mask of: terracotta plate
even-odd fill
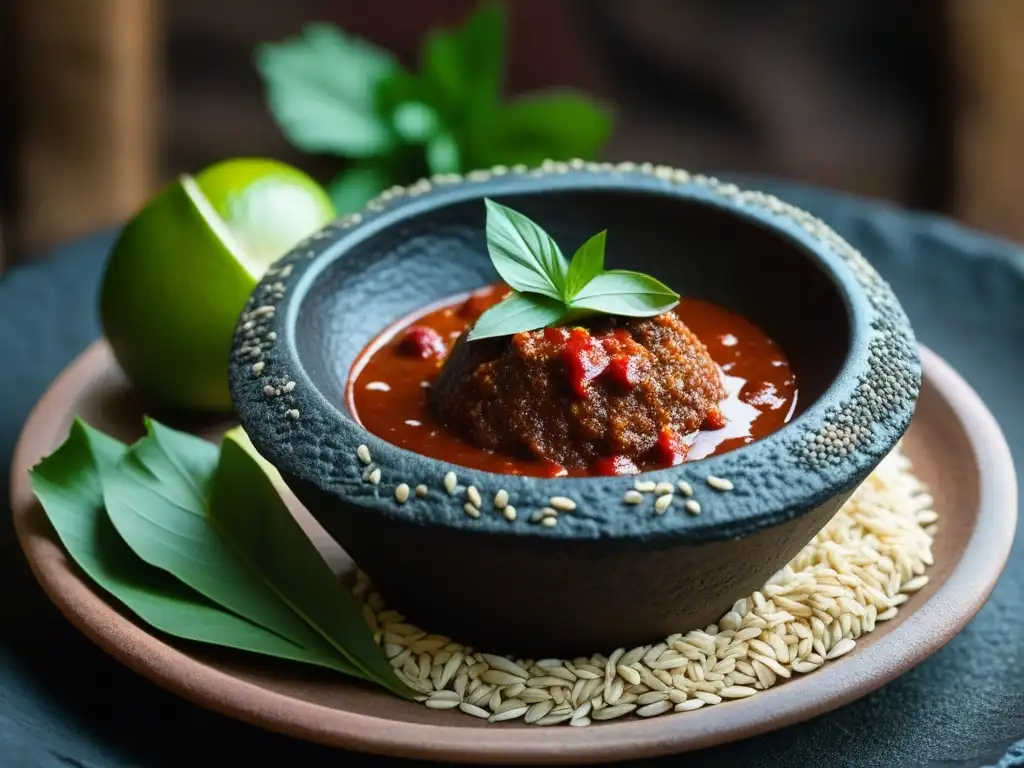
[[[94,642],[140,674],[198,704],[264,728],[339,747],[400,756],[449,761],[536,763],[595,763],[681,752],[743,738],[816,716],[862,696],[903,673],[941,647],[971,619],[988,596],[1007,559],[1016,523],[1016,486],[1010,454],[996,422],[966,383],[931,351],[922,350],[926,382],[905,445],[918,473],[931,485],[941,519],[930,583],[907,602],[898,616],[859,641],[855,651],[806,677],[800,676],[753,697],[691,712],[642,720],[623,720],[581,728],[486,724],[457,712],[437,712],[342,679],[157,636],[89,582],[66,558],[30,489],[27,470],[61,443],[76,413],[96,427],[129,441],[141,432],[141,408],[103,343],[91,347],[62,374],[39,403],[24,428],[12,467],[12,505],[17,534],[37,579],[63,614]],[[345,569],[348,559],[292,498],[290,506],[332,564]],[[229,424],[217,424],[199,430],[214,438]]]

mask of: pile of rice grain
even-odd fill
[[[482,653],[404,622],[404,616],[387,608],[362,573],[358,578],[354,593],[365,601],[364,614],[398,677],[417,692],[419,700],[432,709],[454,709],[491,722],[521,719],[530,724],[583,726],[632,714],[641,717],[688,711],[752,695],[796,674],[807,674],[854,649],[857,639],[880,622],[893,618],[907,597],[927,583],[926,568],[933,563],[931,549],[937,518],[927,487],[911,473],[910,463],[896,447],[817,536],[758,592],[737,601],[716,625],[668,636],[662,643],[572,659],[522,660]]]

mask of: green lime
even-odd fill
[[[192,411],[228,411],[231,407],[227,378],[227,363],[235,325],[247,298],[266,269],[292,246],[333,219],[334,211],[326,192],[303,172],[278,162],[256,159],[241,159],[215,164],[194,177],[184,174],[152,198],[124,227],[110,254],[101,286],[100,313],[103,330],[121,367],[142,394],[168,407]]]

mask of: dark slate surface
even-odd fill
[[[32,580],[15,540],[7,511],[7,469],[0,470],[0,575],[5,590],[0,605],[0,766],[159,766],[213,764],[213,755],[233,755],[230,764],[256,765],[279,761],[302,766],[352,765],[385,766],[399,762],[343,753],[269,734],[199,709],[151,685],[100,652],[58,615]],[[940,653],[879,691],[832,714],[761,737],[688,755],[686,766],[742,765],[751,768],[790,768],[796,766],[1024,766],[1024,700],[1024,526],[1020,527],[1009,567],[980,615]],[[1024,472],[1024,411],[1019,404],[1024,382],[1024,250],[933,217],[915,215],[816,190],[760,181],[746,184],[773,192],[820,216],[858,246],[892,284],[911,317],[920,340],[948,359],[973,385],[1003,425],[1021,476]],[[18,431],[32,405],[64,365],[98,335],[95,300],[100,267],[113,235],[107,232],[56,250],[48,259],[0,278],[0,464],[6,469]],[[646,765],[679,765],[679,758],[665,758]],[[215,752],[198,746],[203,742],[219,745]]]

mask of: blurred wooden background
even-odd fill
[[[510,92],[560,84],[584,88],[619,104],[620,119],[608,154],[611,159],[651,160],[697,169],[768,173],[951,214],[972,225],[1024,242],[1024,44],[1024,3],[999,0],[905,0],[829,0],[512,0]],[[411,64],[425,27],[458,21],[475,4],[470,0],[374,0],[216,0],[7,0],[0,9],[4,76],[0,93],[0,264],[21,261],[40,249],[122,221],[174,174],[232,155],[265,155],[292,162],[325,179],[333,166],[329,159],[301,156],[289,147],[266,111],[251,55],[254,43],[285,38],[313,19],[327,20],[391,49]]]

